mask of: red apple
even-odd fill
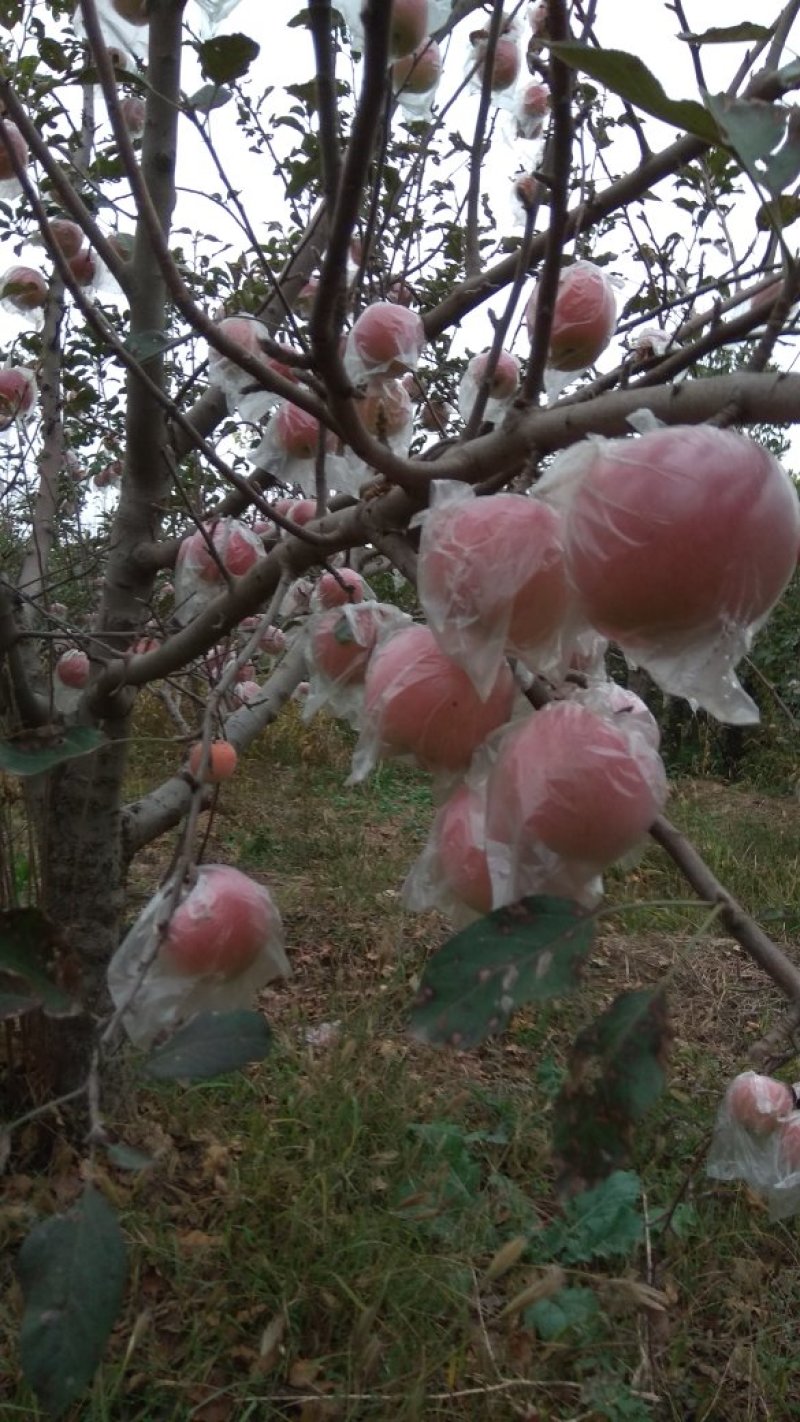
[[[408,55],[420,45],[428,33],[428,0],[392,0],[389,36],[389,49],[391,57],[398,59]]]
[[[130,136],[135,139],[141,136],[144,131],[146,115],[146,108],[144,100],[135,95],[129,95],[122,99],[119,106],[123,122]]]
[[[412,754],[425,769],[466,770],[474,752],[490,733],[505,722],[511,714],[515,683],[507,666],[503,664],[486,700],[481,700],[467,674],[440,650],[429,628],[417,625],[399,631],[377,649],[368,668],[365,687],[365,720],[373,729],[382,749],[395,754]]]
[[[420,600],[432,627],[445,647],[454,625],[477,637],[490,637],[498,626],[507,625],[506,645],[521,653],[546,643],[562,623],[570,602],[563,558],[561,518],[539,500],[518,494],[498,494],[490,497],[467,499],[431,511],[423,529],[418,572]]]
[[[424,327],[419,316],[403,306],[390,302],[377,302],[365,309],[354,323],[348,342],[348,353],[360,363],[366,374],[384,372],[394,377],[415,368],[425,343]]]
[[[30,412],[33,408],[36,398],[36,383],[32,372],[20,367],[0,369],[0,430],[7,430],[15,419]]]
[[[268,655],[275,656],[280,655],[286,648],[287,643],[285,634],[280,628],[270,625],[265,630],[260,638],[259,647],[262,652]]]
[[[484,811],[480,797],[466,785],[461,785],[441,808],[434,824],[433,834],[442,875],[454,896],[474,911],[482,915],[490,912],[492,907],[492,888],[486,853]]]
[[[57,660],[55,670],[57,678],[64,686],[74,689],[82,689],[88,681],[90,672],[90,666],[87,654],[81,650],[73,648],[66,651]]]
[[[566,521],[566,565],[588,618],[598,631],[631,647],[727,625],[749,626],[764,617],[781,595],[793,574],[800,547],[800,505],[788,476],[768,451],[741,434],[710,426],[664,428],[632,439],[598,443],[575,493]]]
[[[84,240],[84,235],[82,230],[75,222],[61,218],[52,218],[49,223],[50,237],[53,243],[66,259],[75,258],[81,250]]]
[[[362,603],[365,595],[365,582],[356,570],[349,568],[337,569],[336,577],[332,572],[325,572],[320,578],[317,587],[318,600],[322,608],[327,609],[344,605],[348,603]]]
[[[288,457],[303,460],[311,460],[316,458],[319,446],[321,427],[319,421],[311,414],[287,401],[279,405],[274,414],[270,426],[279,447]],[[330,448],[333,438],[330,431],[325,431],[325,447]]]
[[[23,167],[27,166],[29,154],[28,144],[15,124],[9,120],[2,119],[2,124],[4,139],[11,147],[19,165]],[[7,181],[15,178],[16,174],[10,155],[3,142],[0,142],[0,181]]]
[[[312,654],[315,665],[328,681],[349,685],[362,682],[380,630],[387,618],[386,608],[374,603],[360,603],[345,611],[335,607],[325,610],[314,619],[311,635]]]
[[[166,971],[182,976],[214,976],[227,981],[244,973],[268,944],[278,928],[279,920],[268,890],[232,867],[212,864],[199,866],[196,882],[174,913],[158,954],[159,963]]]
[[[503,91],[513,86],[518,76],[520,67],[520,50],[516,41],[511,35],[501,35],[498,39],[493,59],[490,83],[490,87],[493,92]],[[473,62],[477,62],[477,78],[483,83],[487,48],[487,39],[480,37],[473,46]]]
[[[748,1071],[736,1077],[727,1090],[726,1103],[732,1117],[737,1123],[753,1135],[762,1137],[774,1131],[782,1117],[790,1115],[794,1108],[793,1093],[788,1085],[775,1079]]]
[[[434,40],[428,39],[404,58],[396,60],[392,67],[392,86],[394,93],[404,92],[414,94],[427,94],[438,85],[442,70],[442,60],[439,46]]]
[[[95,280],[97,273],[97,263],[94,255],[88,247],[79,252],[77,256],[68,261],[68,267],[76,283],[82,287],[87,287]]]
[[[302,527],[314,520],[316,516],[316,503],[314,499],[305,498],[291,501],[291,507],[287,514],[288,520]]]
[[[666,777],[659,755],[640,737],[630,737],[594,712],[573,702],[563,701],[548,704],[507,735],[490,774],[487,801],[487,832],[492,839],[505,843],[532,838],[566,860],[582,862],[600,871],[631,850],[644,836],[663,806],[667,791]]]
[[[550,337],[549,363],[554,369],[565,372],[579,371],[594,364],[610,342],[616,326],[616,301],[613,287],[601,269],[587,261],[580,261],[562,271],[558,286]],[[538,286],[528,304],[527,319],[530,335],[533,340],[538,297]]]
[[[501,350],[499,354],[489,386],[489,397],[498,400],[508,400],[516,393],[520,382],[520,365],[516,357],[509,351]],[[487,351],[473,358],[468,364],[466,374],[471,375],[478,386],[484,379],[490,353]]]
[[[0,297],[21,312],[28,312],[43,307],[47,299],[48,285],[42,274],[36,269],[24,266],[16,266],[7,270],[0,282]]]
[[[206,765],[202,778],[204,782],[215,784],[231,778],[236,768],[238,758],[235,748],[229,741],[222,739],[210,743]],[[191,749],[189,757],[188,768],[192,777],[198,778],[202,756],[202,743],[196,743]]]
[[[373,386],[368,386],[366,395],[359,402],[357,407],[360,419],[369,433],[377,437],[396,437],[409,427],[413,419],[413,407],[409,393],[399,380],[378,382]]]

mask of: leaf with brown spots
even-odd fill
[[[469,1049],[504,1030],[515,1010],[528,1003],[561,996],[574,989],[592,944],[593,920],[576,902],[549,896],[534,896],[489,914],[450,939],[426,966],[412,1011],[411,1034],[420,1042]]]
[[[578,1035],[573,1046],[569,1075],[554,1107],[554,1149],[564,1168],[565,1182],[569,1190],[603,1179],[626,1162],[634,1127],[661,1095],[665,1082],[665,1060],[670,1041],[665,995],[661,990],[640,990],[619,995],[605,1013]]]

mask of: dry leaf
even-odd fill
[[[566,1285],[566,1276],[563,1269],[557,1265],[551,1265],[544,1272],[533,1278],[525,1288],[504,1306],[497,1317],[501,1319],[520,1312],[533,1303],[552,1296]]]
[[[528,1237],[520,1235],[515,1237],[508,1241],[497,1251],[486,1270],[484,1276],[487,1281],[493,1281],[501,1277],[517,1264],[528,1246]]]

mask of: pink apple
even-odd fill
[[[90,666],[87,654],[81,650],[73,648],[66,651],[57,660],[55,670],[57,678],[64,686],[74,689],[82,689],[88,681],[90,672]]]
[[[434,40],[428,39],[404,58],[396,60],[392,67],[392,87],[395,94],[402,92],[414,94],[427,94],[438,85],[442,70],[442,60],[439,46]]]
[[[500,350],[489,386],[489,397],[498,400],[508,400],[516,393],[520,382],[520,363],[510,351]],[[483,381],[487,366],[490,352],[487,351],[473,358],[467,366],[467,374],[471,375],[478,386]]]
[[[159,949],[158,960],[163,969],[180,976],[215,977],[227,980],[237,977],[247,970],[277,932],[279,920],[268,890],[230,866],[212,865],[199,866],[196,882],[173,914],[168,931]]]
[[[280,628],[270,625],[265,630],[260,639],[259,646],[261,651],[266,654],[272,656],[280,655],[286,648],[287,642],[285,633]]]
[[[77,256],[68,260],[68,267],[77,285],[84,287],[90,286],[97,276],[97,263],[94,255],[88,247],[79,252]]]
[[[721,622],[747,626],[761,619],[779,599],[794,570],[800,547],[800,505],[788,476],[768,451],[741,434],[709,426],[665,428],[631,439],[598,443],[573,499],[566,522],[567,568],[589,620],[600,632],[631,647],[714,628]]]
[[[298,500],[293,500],[287,515],[289,521],[301,527],[316,519],[316,500],[308,498]]]
[[[532,838],[566,860],[582,862],[599,871],[627,853],[642,839],[665,803],[667,788],[666,777],[659,755],[640,737],[630,737],[594,712],[573,702],[563,701],[548,704],[507,735],[490,774],[487,798],[487,831],[492,839],[505,843]]]
[[[317,595],[321,607],[327,609],[344,605],[348,603],[362,603],[365,595],[365,582],[356,570],[347,567],[337,570],[336,576],[330,572],[323,573],[317,586]]]
[[[428,627],[414,625],[396,633],[375,652],[368,668],[365,687],[365,721],[371,725],[382,748],[391,753],[414,755],[423,768],[454,771],[467,769],[476,748],[511,715],[515,681],[504,663],[486,700],[481,700],[467,674],[441,651]]]
[[[49,223],[51,240],[65,258],[70,259],[76,257],[81,250],[84,242],[84,235],[82,230],[75,222],[61,218],[52,218]]]
[[[790,1115],[794,1107],[794,1099],[790,1086],[775,1079],[748,1071],[737,1076],[728,1088],[725,1099],[732,1118],[747,1131],[756,1136],[766,1136],[775,1130],[781,1117]]]
[[[366,374],[384,372],[394,377],[415,368],[425,343],[425,332],[420,316],[408,309],[393,302],[377,302],[365,309],[354,323],[348,342],[348,352],[360,362]]]
[[[23,167],[27,166],[29,154],[28,146],[17,126],[9,120],[2,119],[2,124],[5,141],[10,145],[19,165]],[[8,181],[16,177],[11,158],[4,144],[0,141],[0,181]]]
[[[562,271],[558,286],[550,337],[549,363],[554,369],[565,372],[579,371],[594,364],[610,342],[616,326],[616,301],[613,287],[601,269],[589,261],[579,261]],[[538,286],[527,307],[527,319],[530,336],[533,340],[538,297]]]
[[[374,603],[361,603],[346,612],[338,607],[326,609],[314,619],[311,636],[312,655],[316,667],[330,681],[350,685],[362,682],[380,631],[387,618],[386,608]]]
[[[484,809],[480,797],[466,785],[461,785],[441,808],[434,824],[433,834],[442,875],[454,896],[475,912],[483,915],[489,913],[492,907],[492,887],[487,859],[485,839]]]
[[[143,99],[135,95],[129,95],[122,99],[119,106],[122,119],[126,129],[133,139],[140,137],[144,131],[146,116],[146,107]]]
[[[503,91],[513,86],[517,79],[520,67],[520,51],[516,40],[510,35],[501,35],[498,39],[493,59],[490,83],[490,87],[493,92]],[[473,62],[477,62],[477,78],[483,83],[487,50],[487,39],[478,38],[473,47]]]
[[[43,307],[47,299],[48,285],[42,274],[36,269],[24,266],[16,266],[7,270],[0,283],[0,297],[21,312],[28,312]]]
[[[413,408],[411,398],[402,383],[396,380],[386,380],[367,387],[367,393],[357,406],[359,417],[369,433],[377,437],[396,437],[409,427],[413,419]]]
[[[35,378],[31,372],[21,367],[0,369],[0,430],[8,429],[15,419],[30,412],[33,408],[37,395]]]
[[[389,48],[391,57],[398,59],[408,55],[420,45],[428,33],[428,0],[392,0],[389,36]]]
[[[507,622],[506,645],[520,652],[543,645],[563,623],[569,601],[562,546],[561,517],[539,500],[518,494],[499,494],[466,500],[431,511],[424,527],[419,564],[419,595],[425,612],[446,647],[452,625],[474,631],[477,636],[490,636],[497,626]]]
[[[288,457],[303,460],[312,460],[316,458],[319,446],[321,427],[319,422],[313,415],[286,400],[279,405],[273,416],[270,427],[279,447]],[[332,432],[324,431],[326,449],[331,447],[333,440]]]

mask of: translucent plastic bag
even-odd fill
[[[322,709],[356,727],[359,723],[363,704],[364,682],[369,662],[377,646],[397,629],[408,625],[412,619],[393,605],[363,599],[359,602],[329,606],[315,613],[308,622],[306,659],[309,671],[309,689],[303,709],[303,719],[307,721]]]
[[[370,662],[365,683],[364,708],[360,738],[354,753],[350,784],[365,779],[380,759],[387,756],[408,756],[423,768],[450,774],[466,770],[475,751],[492,731],[510,719],[516,688],[509,667],[502,663],[488,693],[482,700],[467,674],[440,649],[429,627],[414,625],[395,633],[378,649]]]
[[[391,60],[396,60],[410,54],[447,19],[450,8],[450,0],[391,0],[393,10],[389,38]],[[363,9],[363,0],[342,0],[337,6],[347,25],[353,49],[359,54],[364,51],[364,34],[361,13]]]
[[[427,119],[432,112],[433,102],[441,78],[442,68],[442,59],[439,46],[433,39],[427,39],[410,55],[394,61],[391,73],[393,94],[401,108],[413,119]]]
[[[795,1110],[795,1093],[786,1083],[748,1071],[736,1077],[729,1087],[718,1112],[707,1163],[707,1175],[717,1180],[742,1180],[765,1198],[772,1219],[786,1218],[800,1210],[800,1111]]]
[[[618,644],[632,665],[644,667],[665,692],[685,697],[726,723],[747,724],[758,720],[758,711],[733,671],[791,579],[800,551],[800,504],[789,477],[768,451],[740,434],[710,426],[659,428],[635,438],[585,441],[555,460],[538,486],[539,495],[565,514],[565,555],[567,572],[587,622]]]
[[[560,277],[557,290],[548,351],[548,365],[557,372],[571,377],[594,364],[610,342],[615,331],[617,318],[615,289],[610,280],[600,268],[588,261],[579,261],[565,268]],[[533,341],[539,289],[538,285],[529,301],[526,314],[530,337]]]
[[[434,481],[431,494],[432,506],[423,517],[418,567],[418,592],[431,630],[442,650],[466,672],[481,697],[487,696],[495,683],[504,655],[509,651],[531,669],[557,679],[565,668],[576,628],[563,559],[563,541],[560,515],[536,498],[517,494],[500,494],[478,499],[467,485],[451,481]]]
[[[199,865],[194,884],[183,891],[166,933],[159,934],[175,887],[170,880],[156,893],[132,927],[108,965],[108,987],[116,1009],[125,1009],[121,1021],[130,1040],[142,1048],[202,1011],[225,1011],[251,1004],[257,990],[274,979],[290,976],[280,916],[268,890],[229,865]]]
[[[501,419],[518,390],[520,382],[520,364],[516,357],[510,352],[501,349],[491,380],[482,418],[487,422],[496,423]],[[472,358],[468,364],[460,385],[458,395],[458,406],[462,419],[468,420],[473,410],[480,386],[487,368],[489,352],[484,352]]]
[[[175,594],[174,616],[181,625],[186,625],[202,612],[225,588],[225,575],[232,577],[242,576],[266,556],[262,541],[250,527],[239,520],[229,518],[218,521],[207,533],[214,550],[213,554],[207,540],[199,530],[184,540],[180,547],[176,563],[174,584]]]
[[[344,366],[349,379],[356,385],[376,380],[382,376],[393,378],[416,370],[426,340],[423,322],[417,313],[396,302],[385,301],[373,303],[361,312],[347,338],[344,357]]]

